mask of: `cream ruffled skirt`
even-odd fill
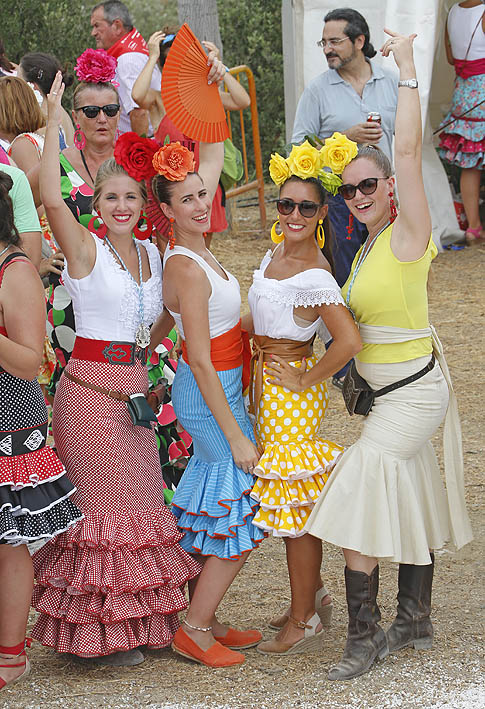
[[[430,563],[429,549],[439,549],[449,538],[449,516],[446,492],[441,478],[436,456],[430,441],[444,417],[447,410],[449,391],[440,368],[437,363],[433,370],[417,381],[377,399],[370,414],[366,417],[359,440],[344,452],[330,476],[305,526],[306,531],[337,546],[354,550],[371,557],[384,558],[401,563],[425,565]],[[357,362],[358,371],[375,390],[417,372],[425,366],[430,358],[424,357],[412,361],[390,364],[369,364]]]

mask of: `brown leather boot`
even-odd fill
[[[355,571],[345,568],[346,593],[349,616],[348,633],[347,641],[344,653],[340,662],[330,670],[328,676],[330,680],[347,680],[367,672],[377,658],[384,658],[388,653],[386,635],[378,623],[381,617],[376,599],[378,590],[379,574],[379,568],[377,564],[370,576],[363,572]]]
[[[399,588],[397,598],[398,602],[397,615],[387,633],[389,653],[411,645],[416,649],[427,649],[432,647],[433,639],[433,627],[430,619],[432,582],[434,569],[434,554],[431,554],[432,564],[422,566],[403,564],[399,564],[399,574],[398,578]]]

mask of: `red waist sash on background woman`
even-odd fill
[[[469,61],[467,60],[462,60],[454,59],[454,65],[455,71],[457,76],[464,79],[474,76],[478,75],[485,74],[485,57],[478,59]]]
[[[248,387],[250,379],[250,362],[251,354],[248,333],[241,328],[241,320],[235,326],[225,333],[210,340],[210,353],[211,361],[216,371],[224,371],[243,366],[242,377],[243,391]],[[182,339],[182,352],[184,361],[190,366],[187,351],[186,342]]]

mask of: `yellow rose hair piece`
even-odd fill
[[[271,155],[269,166],[270,177],[275,184],[280,186],[290,177],[294,175],[302,179],[315,178],[319,179],[327,191],[335,195],[342,182],[339,176],[345,167],[357,154],[357,144],[350,140],[346,136],[336,132],[331,137],[326,139],[325,144],[321,149],[314,147],[307,139],[300,145],[293,145],[289,157],[285,159],[277,153]]]

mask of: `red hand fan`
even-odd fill
[[[163,68],[163,75],[161,91],[164,106],[169,117],[178,129],[191,139],[211,143],[220,142],[229,137],[229,133],[224,110],[217,85],[207,83],[208,67],[206,53],[186,22],[178,32],[169,52]]]

